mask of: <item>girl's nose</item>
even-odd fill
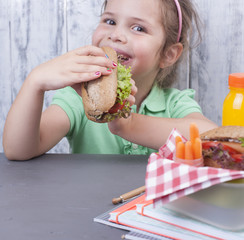
[[[125,43],[127,42],[127,38],[125,33],[118,29],[115,30],[111,32],[109,37],[112,41],[117,42]]]

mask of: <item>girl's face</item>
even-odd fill
[[[94,33],[92,41],[94,45],[100,47],[105,46],[109,46],[113,48],[117,51],[120,60],[123,65],[131,66],[134,79],[139,78],[155,78],[160,66],[159,65],[161,61],[161,52],[165,42],[165,36],[163,27],[161,21],[161,9],[159,0],[108,0],[106,8],[101,18],[101,20],[97,28]]]

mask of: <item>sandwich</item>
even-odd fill
[[[107,76],[102,76],[95,80],[83,83],[81,89],[82,98],[84,107],[85,113],[88,119],[99,123],[103,123],[111,121],[117,118],[121,118],[122,117],[126,118],[130,116],[131,110],[129,102],[126,100],[130,95],[132,83],[130,82],[131,78],[130,68],[127,68],[118,62],[118,57],[116,51],[109,47],[102,47],[103,50],[109,58],[117,64],[117,68],[113,70],[111,74]]]
[[[207,166],[221,168],[236,170],[244,170],[244,126],[222,126],[217,128],[210,130],[200,135],[202,142],[203,155],[204,161],[204,165]]]

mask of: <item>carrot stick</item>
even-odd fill
[[[194,143],[194,142],[196,138],[200,138],[199,130],[196,124],[195,123],[191,123],[190,126],[190,140],[193,145]]]
[[[193,146],[193,155],[194,159],[198,159],[202,157],[202,143],[200,138],[195,138],[195,140]]]
[[[192,160],[195,158],[193,156],[192,145],[191,141],[187,141],[185,144],[185,159],[188,160]]]
[[[182,138],[180,136],[176,136],[175,139],[175,146],[177,146],[178,142],[182,142]]]
[[[183,159],[185,158],[185,144],[181,141],[177,143],[176,148],[176,158]]]

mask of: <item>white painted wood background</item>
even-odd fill
[[[2,136],[4,123],[9,109],[24,80],[33,67],[54,57],[73,49],[90,43],[92,33],[99,19],[102,0],[10,0],[0,0],[0,142],[2,142]],[[222,103],[228,91],[228,77],[229,73],[238,72],[244,72],[244,0],[195,0],[196,4],[205,27],[205,33],[202,43],[190,53],[188,62],[181,65],[179,73],[179,81],[176,86],[181,89],[189,87],[194,88],[197,93],[196,98],[200,104],[206,116],[217,123],[221,125],[222,109]],[[65,139],[50,151],[53,152],[69,152],[69,147]],[[45,101],[44,108],[49,105],[54,92],[48,92],[45,97]],[[2,144],[0,144],[0,152],[3,151]]]

